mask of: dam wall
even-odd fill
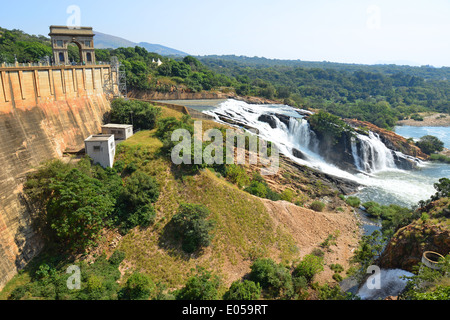
[[[65,151],[76,151],[84,148],[84,139],[90,135],[101,132],[104,114],[110,110],[110,104],[103,90],[105,75],[110,72],[110,65],[64,66],[4,67],[0,66],[0,289],[42,249],[43,244],[31,226],[31,213],[22,194],[22,187],[27,174],[45,160],[61,157]]]

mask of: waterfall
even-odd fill
[[[408,280],[401,277],[406,276],[410,277],[414,275],[413,274],[404,270],[398,269],[381,269],[379,276],[379,288],[375,288],[373,285],[374,280],[370,278],[362,285],[357,294],[363,300],[375,300],[384,299],[388,296],[396,296],[402,292],[406,286]]]
[[[394,160],[393,151],[387,148],[376,133],[369,132],[368,136],[357,134],[356,138],[351,138],[351,150],[355,165],[358,169],[358,170],[370,173],[390,169],[396,169],[397,167]]]
[[[292,143],[300,148],[304,148],[316,153],[317,153],[318,149],[318,144],[319,142],[314,132],[310,128],[308,121],[304,119],[297,119],[292,116],[289,120],[289,137]]]
[[[352,180],[364,185],[371,182],[382,183],[378,181],[368,181],[364,176],[355,174],[359,171],[364,174],[390,171],[397,168],[400,158],[407,159],[407,157],[399,152],[395,152],[387,148],[376,133],[370,132],[366,135],[356,134],[346,146],[341,147],[347,155],[340,160],[340,154],[336,153],[330,158],[330,149],[324,150],[318,138],[304,117],[308,112],[283,105],[253,105],[240,101],[229,99],[215,108],[203,112],[214,117],[216,121],[237,127],[257,129],[259,136],[276,144],[280,152],[299,164],[309,166],[325,173]]]

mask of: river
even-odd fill
[[[214,100],[209,104],[204,101],[200,104],[192,101],[186,105],[216,117],[217,121],[221,122],[218,116],[225,116],[247,126],[257,128],[262,137],[275,143],[279,148],[281,152],[296,162],[313,167],[324,172],[356,181],[362,185],[356,195],[363,201],[375,201],[382,204],[396,204],[408,207],[414,207],[421,200],[425,200],[435,193],[434,185],[441,177],[450,177],[450,165],[436,162],[420,162],[417,168],[412,170],[404,170],[396,168],[392,161],[376,159],[381,165],[371,168],[363,167],[362,165],[366,156],[352,151],[356,163],[361,169],[361,173],[356,174],[344,171],[328,163],[311,148],[311,142],[314,138],[305,120],[297,113],[296,109],[283,105],[252,105],[233,100],[220,101]],[[404,276],[411,276],[411,273],[399,269],[387,270],[381,269],[379,276],[381,287],[377,290],[370,289],[370,279],[360,287],[357,294],[363,299],[375,300],[382,299],[390,295],[398,295],[406,285],[406,281],[399,277]],[[426,134],[434,135],[444,142],[445,147],[450,148],[450,127],[421,127],[403,126],[394,128],[396,133],[407,138],[418,139]],[[383,155],[390,157],[391,152],[374,136],[357,138],[365,144],[372,154]],[[260,121],[260,115],[269,115],[274,112],[291,117],[288,125],[284,124],[273,118],[276,124],[274,127]],[[293,156],[292,148],[296,148],[307,155],[307,159],[301,160]],[[364,222],[366,234],[378,228],[368,220]],[[375,162],[375,157],[369,162]]]

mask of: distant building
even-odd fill
[[[110,124],[103,125],[101,126],[102,132],[102,134],[113,134],[115,140],[126,140],[132,136],[133,134],[133,127],[132,125],[124,124],[114,124],[110,123]]]
[[[100,134],[98,135],[92,135],[88,137],[85,141],[85,146],[86,154],[90,156],[93,160],[94,164],[100,164],[104,168],[108,167],[112,167],[114,163],[115,149],[115,143],[113,134]]]

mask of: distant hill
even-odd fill
[[[390,63],[392,64],[383,63],[371,65],[351,63],[344,63],[324,61],[283,60],[281,59],[270,59],[262,57],[253,57],[230,55],[207,55],[203,56],[194,56],[208,67],[217,72],[224,73],[224,69],[243,68],[248,67],[258,69],[277,67],[278,68],[308,68],[329,69],[333,70],[353,73],[359,71],[375,73],[380,73],[386,75],[393,75],[399,73],[422,77],[426,80],[445,80],[450,79],[450,67],[443,67],[437,68],[429,65],[419,66],[407,65],[407,63],[414,64],[411,62],[401,61],[397,61],[398,64]]]
[[[136,43],[125,39],[96,31],[94,31],[95,35],[94,42],[96,48],[101,49],[111,48],[114,49],[121,47],[132,47],[139,46],[145,48],[147,51],[156,53],[161,55],[168,56],[186,56],[190,54],[178,50],[161,45],[157,44],[153,44],[145,42]]]

